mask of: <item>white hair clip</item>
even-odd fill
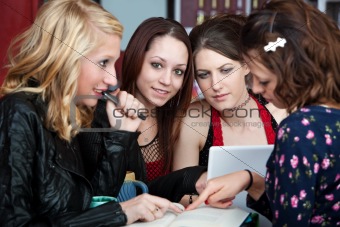
[[[269,52],[270,51],[275,52],[277,47],[282,47],[282,48],[284,47],[286,43],[286,39],[285,38],[281,38],[279,36],[275,42],[269,42],[268,45],[267,44],[264,48],[265,52]]]

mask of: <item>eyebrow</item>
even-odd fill
[[[151,58],[157,58],[161,60],[162,61],[166,62],[167,61],[163,58],[159,56],[153,56],[149,58],[153,59]]]
[[[157,58],[164,62],[167,62],[165,59],[159,56],[154,56],[150,57],[151,59],[156,58]],[[178,64],[175,66],[185,66],[186,68],[187,64]]]
[[[221,69],[226,66],[233,66],[233,64],[231,63],[227,63],[225,64],[224,64],[218,67],[217,69]],[[197,69],[196,72],[199,71],[209,71],[211,70],[203,69]]]
[[[228,63],[224,64],[217,68],[220,69],[221,69],[226,66],[235,66],[231,63]]]

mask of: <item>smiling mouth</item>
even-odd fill
[[[164,90],[153,88],[157,93],[164,94],[168,94],[169,92]]]

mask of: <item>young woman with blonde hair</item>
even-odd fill
[[[82,151],[79,147],[77,134],[89,126],[92,120],[93,110],[104,91],[108,90],[109,86],[117,84],[114,62],[119,58],[123,28],[119,21],[99,5],[89,0],[50,0],[42,6],[33,25],[15,40],[10,58],[9,70],[0,91],[0,226],[120,226],[140,220],[151,221],[161,217],[169,208],[180,213],[178,208],[165,199],[145,194],[128,201],[120,203],[114,201],[90,209],[91,197],[97,195],[113,196],[123,182],[126,170],[126,158],[124,154],[125,148],[131,146],[136,139],[137,129],[141,122],[136,113],[127,111],[128,108],[141,109],[145,106],[127,92],[115,92],[121,104],[117,107],[111,102],[106,102],[106,109],[110,130],[104,139],[107,146],[105,156],[96,170],[93,178],[87,178],[85,170],[87,166],[82,160]],[[121,114],[116,116],[111,113],[117,110]],[[119,124],[120,130],[114,129]]]

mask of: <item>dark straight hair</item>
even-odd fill
[[[188,58],[187,67],[184,76],[183,84],[179,92],[164,105],[156,108],[156,115],[158,128],[159,142],[159,147],[165,159],[165,163],[164,170],[167,171],[171,170],[174,145],[178,138],[180,129],[182,112],[178,111],[186,111],[191,101],[193,82],[193,65],[192,52],[189,38],[185,29],[180,23],[172,19],[167,19],[160,17],[152,17],[142,22],[131,37],[124,54],[122,69],[122,84],[121,89],[135,95],[137,89],[136,82],[142,68],[146,52],[149,50],[151,45],[156,38],[168,35],[184,43],[188,51]]]

